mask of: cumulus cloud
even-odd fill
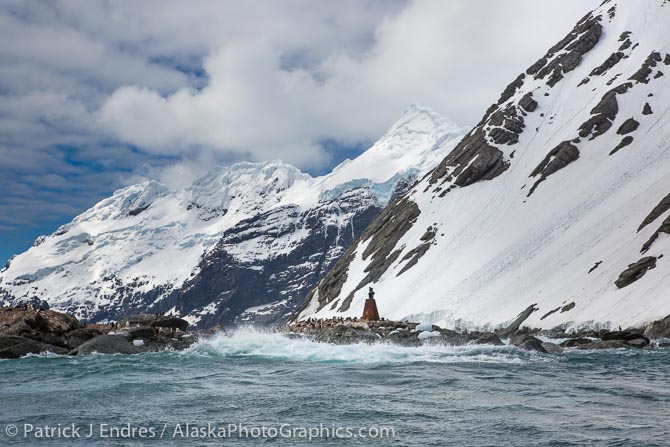
[[[0,221],[7,240],[24,238],[23,230],[64,222],[123,184],[156,177],[174,186],[183,185],[213,165],[240,160],[284,159],[310,171],[322,171],[337,161],[330,148],[335,145],[357,147],[376,140],[412,102],[426,105],[462,124],[474,124],[506,84],[560,38],[599,0],[566,0],[550,2],[531,0],[346,0],[334,2],[249,0],[244,2],[212,0],[130,1],[53,0],[49,2],[6,0],[0,6],[0,185],[6,193],[0,200]]]
[[[320,40],[303,42],[303,51],[312,55],[308,64],[293,66],[282,63],[295,49],[295,30],[275,29],[258,37],[246,34],[230,36],[204,58],[205,86],[199,89],[187,86],[167,95],[139,85],[121,87],[108,97],[99,111],[100,122],[118,138],[161,154],[181,154],[204,150],[254,160],[281,158],[304,168],[315,168],[330,161],[319,142],[328,139],[350,142],[370,141],[379,136],[407,105],[416,102],[429,106],[463,124],[473,124],[509,81],[544,52],[548,46],[561,37],[584,12],[588,2],[564,2],[554,4],[525,0],[501,2],[420,0],[382,16],[370,31],[370,44],[355,48],[337,47],[319,52]]]

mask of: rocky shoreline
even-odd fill
[[[180,318],[158,315],[138,315],[113,325],[94,324],[84,325],[73,316],[54,311],[27,306],[23,308],[11,307],[0,307],[0,359],[18,358],[33,354],[53,353],[59,355],[118,354],[134,354],[159,351],[167,349],[180,350],[186,349],[206,333],[187,331],[188,322]]]
[[[646,329],[632,329],[613,331],[602,330],[567,333],[560,329],[545,331],[523,327],[514,323],[508,328],[492,332],[466,331],[456,331],[442,328],[435,325],[393,321],[388,320],[372,321],[339,318],[323,320],[311,319],[292,323],[281,330],[290,337],[297,337],[309,339],[313,341],[340,345],[362,343],[389,343],[410,347],[429,345],[464,346],[469,345],[492,345],[497,346],[510,345],[525,350],[553,354],[572,348],[585,350],[670,348],[670,342],[663,342],[662,339],[670,339],[670,316],[651,324]]]
[[[517,320],[506,328],[492,332],[456,331],[430,324],[380,320],[374,321],[338,318],[326,320],[311,319],[292,323],[275,331],[288,337],[338,345],[388,343],[406,347],[417,347],[426,345],[465,346],[469,345],[514,346],[522,350],[553,354],[561,353],[565,349],[599,350],[604,349],[641,349],[670,348],[670,316],[642,328],[613,331],[587,331],[576,333],[567,333],[560,329],[545,331],[521,327]],[[166,350],[185,350],[203,337],[214,335],[222,330],[218,327],[205,331],[188,331],[188,321],[176,317],[150,314],[133,315],[112,325],[96,324],[84,325],[73,316],[54,311],[29,306],[24,308],[0,307],[0,359],[20,358],[32,354],[80,355],[99,354],[136,354]]]

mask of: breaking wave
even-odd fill
[[[319,363],[362,363],[375,364],[427,362],[432,363],[522,363],[531,358],[535,360],[546,357],[525,352],[509,346],[465,346],[461,347],[439,346],[404,347],[391,344],[373,344],[337,345],[315,342],[302,338],[292,338],[283,334],[263,332],[248,328],[243,328],[229,334],[221,334],[202,340],[185,352],[187,355],[216,356],[230,358],[246,358],[255,360],[308,362]]]

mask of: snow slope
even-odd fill
[[[518,78],[505,91],[480,122],[439,165],[405,196],[389,204],[311,293],[295,318],[361,315],[368,286],[373,286],[382,317],[428,321],[447,327],[492,328],[507,325],[529,306],[536,308],[524,324],[538,328],[636,327],[670,314],[667,286],[670,282],[670,178],[670,5],[662,0],[651,0],[642,2],[608,1],[581,20],[572,32]]]
[[[203,260],[225,234],[260,216],[274,216],[275,223],[287,224],[285,210],[290,209],[296,215],[323,208],[326,203],[353,193],[380,208],[387,203],[397,185],[433,168],[444,155],[444,142],[453,147],[467,130],[426,108],[412,106],[381,140],[356,159],[344,162],[330,174],[314,178],[283,162],[241,163],[215,169],[183,190],[173,191],[154,181],[128,187],[117,191],[47,237],[40,237],[31,249],[13,258],[0,273],[0,299],[13,304],[28,300],[45,299],[51,306],[93,320],[116,319],[126,314],[141,311],[166,311],[175,307],[184,282],[200,277]],[[281,238],[275,238],[276,225],[266,222],[267,237],[276,239],[271,249],[252,238],[229,249],[237,261],[251,265],[256,260],[264,261],[291,253],[306,236],[304,228],[290,227]],[[199,308],[180,303],[188,311],[181,314],[198,323],[203,313],[217,314],[222,310],[211,303],[220,291],[208,290],[216,296],[198,297]],[[347,227],[358,213],[355,209],[346,214],[324,213],[319,218],[332,225]]]

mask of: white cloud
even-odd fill
[[[6,194],[0,206],[0,227],[23,228],[43,222],[65,221],[118,187],[144,178],[157,178],[179,187],[215,164],[242,159],[263,160],[282,158],[306,169],[322,169],[332,163],[331,156],[320,144],[324,139],[352,145],[377,139],[411,102],[429,106],[462,124],[474,124],[507,84],[565,34],[599,0],[451,0],[447,1],[361,0],[324,1],[298,0],[267,1],[175,0],[116,1],[68,0],[42,2],[7,0],[0,3],[0,181]]]
[[[308,21],[303,29],[247,25],[264,31],[256,38],[244,32],[230,34],[210,51],[203,64],[208,83],[201,90],[185,87],[167,95],[141,86],[123,86],[109,96],[100,110],[100,121],[120,139],[162,154],[192,154],[197,150],[256,160],[280,158],[304,168],[311,168],[329,162],[318,142],[328,139],[350,142],[370,141],[377,137],[396,119],[407,105],[417,102],[432,107],[463,124],[474,124],[489,104],[495,101],[506,84],[544,53],[549,46],[562,37],[595,1],[571,1],[552,4],[527,0],[502,1],[413,1],[396,14],[383,16],[369,31],[373,38],[367,47],[354,50],[346,46],[319,48],[324,42]],[[306,66],[286,67],[282,60],[295,52],[301,32],[305,35],[302,49],[313,58]]]

